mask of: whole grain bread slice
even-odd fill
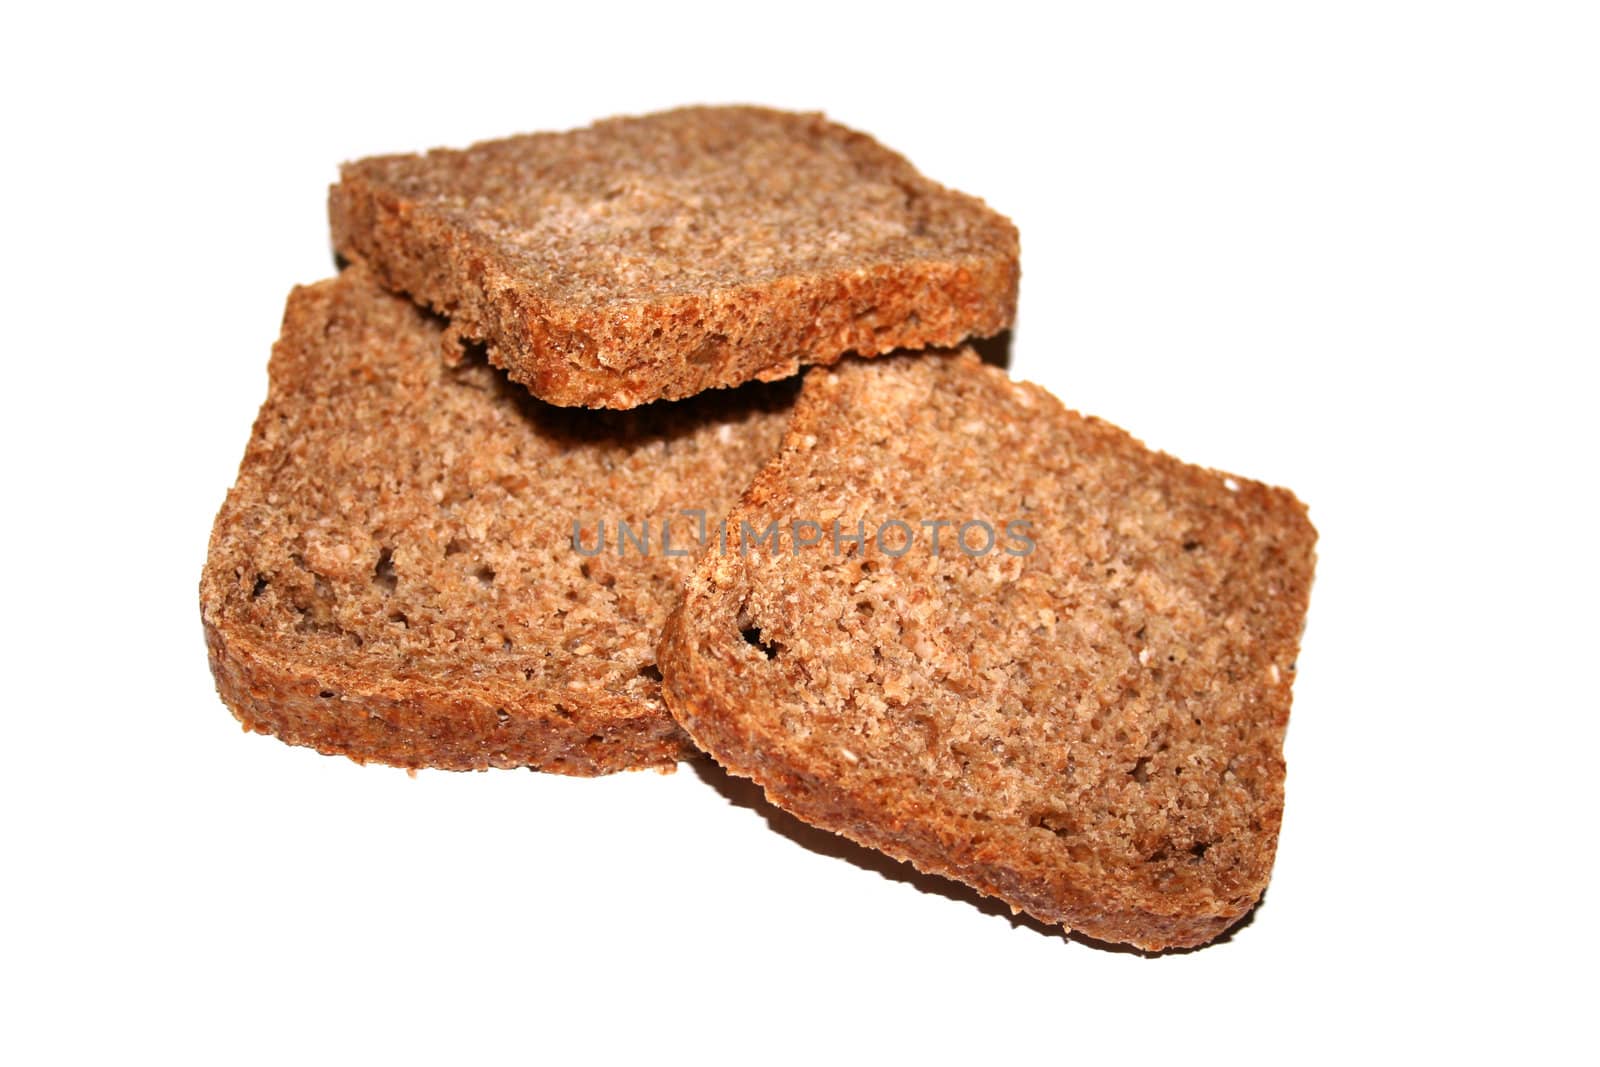
[[[1161,949],[1214,939],[1254,906],[1270,876],[1283,804],[1283,741],[1313,566],[1314,529],[1290,492],[1184,464],[965,354],[846,362],[808,375],[784,445],[727,518],[727,546],[705,554],[666,628],[659,657],[669,706],[698,745],[796,816],[1098,939]]]
[[[343,256],[369,265],[384,283],[451,317],[458,335],[487,343],[489,358],[541,398],[560,405],[621,408],[749,381],[789,377],[803,364],[831,362],[847,351],[870,355],[998,333],[1013,321],[1019,272],[1017,232],[1010,222],[978,201],[925,179],[899,154],[821,116],[746,107],[699,107],[600,122],[580,130],[519,136],[454,150],[366,159],[346,165],[328,200],[334,244]]]
[[[794,389],[769,384],[626,413],[569,411],[539,403],[479,358],[450,366],[439,356],[443,325],[354,266],[337,278],[294,291],[269,368],[270,385],[234,486],[216,519],[200,589],[205,634],[220,695],[247,728],[330,753],[410,767],[471,768],[522,766],[583,775],[672,763],[693,751],[662,705],[653,648],[689,563],[698,523],[679,509],[725,509],[779,443]],[[619,521],[630,522],[631,540],[618,535]],[[677,541],[660,541],[663,521]]]

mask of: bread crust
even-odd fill
[[[480,360],[450,367],[441,356],[442,325],[353,266],[338,278],[293,292],[269,370],[269,388],[234,485],[215,522],[199,589],[209,660],[222,698],[245,728],[358,761],[459,770],[517,766],[584,776],[642,767],[669,768],[695,751],[662,705],[653,646],[692,559],[660,552],[580,554],[571,542],[573,521],[586,527],[583,544],[598,546],[597,521],[672,519],[682,507],[726,508],[781,438],[793,389],[767,385],[627,413],[567,412],[540,404]]]
[[[1089,936],[1155,950],[1200,945],[1217,937],[1253,908],[1269,880],[1283,805],[1282,745],[1313,566],[1315,533],[1293,494],[1153,453],[1119,429],[1068,411],[1047,393],[982,365],[969,353],[846,363],[809,375],[783,447],[728,516],[729,550],[704,556],[664,631],[659,654],[668,706],[698,746],[798,817]],[[1009,506],[1032,517],[1032,554],[932,557],[926,547],[899,556],[761,540],[768,522],[841,515],[847,525],[874,508],[922,509],[941,503],[1000,520]]]
[[[486,343],[490,359],[544,400],[558,405],[621,408],[754,380],[775,380],[849,352],[872,355],[996,334],[1013,322],[1020,270],[1016,227],[980,201],[937,185],[871,138],[816,116],[745,107],[693,108],[605,121],[576,131],[528,135],[417,156],[376,157],[345,165],[328,198],[333,241],[342,256],[367,264],[384,283],[449,316],[458,337]]]
[[[258,633],[216,619],[216,613],[206,612],[203,621],[209,661],[220,697],[247,730],[330,755],[344,755],[358,763],[374,762],[412,769],[475,770],[522,767],[577,776],[594,776],[626,770],[674,768],[677,762],[698,754],[674,724],[645,704],[627,700],[598,701],[591,697],[564,704],[538,696],[507,699],[510,707],[493,704],[480,695],[416,681],[399,681],[391,674],[333,660],[310,661],[296,658]]]

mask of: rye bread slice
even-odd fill
[[[808,375],[783,447],[727,517],[727,548],[707,551],[665,629],[660,656],[668,705],[698,745],[798,817],[994,896],[1047,922],[1150,949],[1198,945],[1218,936],[1254,906],[1269,878],[1284,799],[1282,746],[1313,565],[1314,530],[1292,493],[1175,461],[1106,423],[1071,412],[1039,387],[1015,382],[967,353],[848,362]]]
[[[204,629],[220,695],[247,728],[361,761],[455,769],[519,766],[583,775],[670,764],[692,751],[662,704],[653,648],[689,565],[695,521],[679,518],[670,555],[662,551],[659,525],[683,508],[726,509],[780,442],[793,388],[769,384],[626,413],[571,411],[539,403],[480,358],[449,367],[439,354],[443,325],[353,267],[339,277],[293,292],[270,364],[270,386],[238,474],[215,523],[200,590]],[[621,519],[652,538],[646,555],[616,534]]]
[[[870,355],[998,333],[1013,321],[1019,272],[1017,229],[977,199],[944,189],[869,137],[813,115],[744,107],[697,107],[601,122],[576,131],[518,136],[454,150],[367,159],[345,165],[328,201],[334,244],[342,256],[368,264],[383,282],[449,316],[459,336],[487,343],[490,359],[544,400],[561,405],[622,408],[749,381],[789,377],[803,364],[831,362],[847,351]]]

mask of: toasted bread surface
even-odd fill
[[[797,816],[1095,938],[1155,949],[1198,945],[1218,936],[1256,904],[1270,876],[1285,793],[1282,748],[1313,567],[1315,534],[1302,504],[1288,491],[1178,462],[1106,423],[1071,412],[1039,387],[1013,381],[968,353],[846,361],[809,373],[783,447],[727,517],[727,547],[704,555],[666,629],[659,656],[668,705],[697,744]]]
[[[700,107],[605,121],[571,132],[524,135],[454,150],[366,159],[346,165],[328,200],[334,243],[342,256],[368,264],[382,281],[450,317],[456,335],[486,343],[489,357],[538,396],[559,405],[622,408],[749,381],[789,377],[803,364],[831,362],[847,351],[870,355],[994,334],[1011,325],[1019,270],[1017,229],[982,202],[938,185],[871,138],[816,116],[748,107]]]
[[[689,565],[696,529],[681,509],[725,509],[778,445],[794,390],[786,385],[761,385],[631,412],[574,412],[540,403],[479,358],[450,365],[441,355],[442,324],[353,266],[338,278],[294,291],[269,366],[269,389],[238,474],[214,525],[200,591],[205,634],[220,694],[246,727],[327,752],[410,767],[475,768],[518,765],[582,775],[673,763],[692,751],[661,703],[653,646]],[[616,525],[623,521],[650,540],[623,542]],[[664,521],[678,542],[661,544]]]

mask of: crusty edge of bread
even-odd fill
[[[755,781],[769,801],[806,822],[910,864],[920,872],[959,881],[1041,921],[1103,941],[1128,943],[1149,951],[1194,947],[1216,939],[1255,907],[1259,893],[1242,906],[1211,914],[1185,913],[1182,901],[1170,913],[1144,908],[1117,908],[1063,879],[1053,879],[977,854],[969,843],[931,821],[896,818],[893,831],[884,827],[884,813],[870,809],[836,785],[764,755],[778,748],[775,741],[734,728],[726,709],[714,707],[703,695],[717,690],[692,642],[685,620],[701,594],[691,590],[665,625],[658,658],[664,670],[663,692],[669,709],[694,742],[730,773]]]
[[[358,763],[375,762],[411,769],[480,770],[491,768],[526,768],[578,776],[595,776],[630,769],[673,769],[678,761],[696,755],[682,734],[654,713],[601,721],[582,711],[543,705],[500,707],[434,687],[378,682],[371,674],[335,664],[312,668],[294,663],[254,635],[230,632],[203,603],[203,623],[210,665],[220,697],[246,730],[273,736],[289,744],[312,748],[326,755],[344,755]]]

